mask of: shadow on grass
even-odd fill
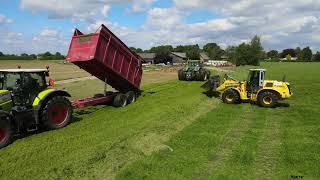
[[[220,93],[219,92],[211,91],[206,91],[208,92],[203,92],[203,95],[204,93],[207,97],[211,98],[215,97],[213,98],[219,98],[220,97]]]
[[[38,128],[31,131],[25,130],[27,129],[21,130],[21,132],[17,134],[14,134],[11,140],[11,144],[17,140],[33,136],[33,135],[40,134],[45,132],[54,131],[54,130],[49,129],[41,125]],[[97,106],[95,107],[86,108],[82,109],[78,109],[73,113],[72,118],[70,121],[69,125],[75,123],[79,122],[83,120],[85,116],[89,115],[101,109],[101,107]]]

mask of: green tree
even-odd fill
[[[291,57],[296,57],[296,54],[294,49],[284,49],[280,55],[281,58],[286,58],[286,57],[289,53]]]
[[[275,59],[279,58],[279,54],[277,50],[272,50],[268,52],[267,55],[268,58]]]
[[[0,50],[0,56],[4,56],[4,55]]]
[[[237,47],[233,46],[229,46],[229,48],[228,46],[226,50],[226,54],[228,57],[230,62],[232,62],[232,63],[237,65],[238,66],[241,64],[237,62],[236,51]]]
[[[137,53],[143,53],[144,51],[140,48],[138,48],[130,47],[131,50]]]
[[[307,47],[303,49],[301,53],[302,54],[301,57],[302,55],[302,60],[305,61],[311,61],[312,59],[312,54],[313,56],[312,51],[310,48],[311,47]]]
[[[200,59],[200,49],[198,44],[194,45],[183,45],[185,46],[180,45],[173,49],[175,50],[172,51],[178,52],[182,52],[186,53],[187,58],[190,59],[196,60]]]
[[[170,45],[164,45],[162,46],[152,47],[149,51],[149,52],[159,54],[167,54],[173,51],[173,47]]]
[[[313,61],[315,61],[320,62],[320,52],[317,52],[313,57]]]
[[[257,66],[260,65],[260,62],[263,58],[263,48],[261,44],[260,37],[256,35],[252,38],[250,45],[250,54],[251,58],[247,60],[249,65],[253,65]]]
[[[221,59],[221,57],[224,53],[225,52],[221,49],[220,45],[219,47],[216,43],[210,43],[206,44],[203,48],[203,50],[207,53],[211,60],[212,59],[217,59],[215,60]]]
[[[302,60],[303,59],[302,54],[301,48],[299,47],[298,46],[295,50],[295,53],[298,60]]]

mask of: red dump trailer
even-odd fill
[[[119,92],[105,92],[103,96],[101,95],[96,97],[83,99],[73,102],[74,107],[82,107],[104,103],[113,101],[115,106],[122,106],[132,102],[136,98],[140,91],[140,87],[142,76],[142,61],[141,57],[131,50],[117,37],[105,26],[103,24],[96,33],[84,34],[77,29],[75,31],[71,41],[67,57],[67,61],[72,63],[111,86]],[[124,103],[125,96],[127,102]]]

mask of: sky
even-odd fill
[[[66,55],[74,29],[77,28],[86,33],[94,32],[103,23],[116,34],[126,45],[144,49],[148,49],[153,46],[170,44],[174,46],[179,45],[198,44],[202,46],[210,42],[215,42],[224,48],[244,42],[249,42],[254,35],[260,36],[263,45],[266,50],[302,47],[310,46],[313,51],[320,51],[320,0],[197,0],[0,0],[0,51],[7,54],[35,53],[52,52],[60,52]]]

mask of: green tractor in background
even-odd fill
[[[184,68],[179,70],[178,72],[178,76],[179,80],[184,81],[206,81],[210,76],[210,71],[204,67],[203,63],[199,60],[189,60]]]
[[[49,129],[57,129],[65,127],[70,122],[72,114],[72,106],[67,97],[71,97],[70,94],[64,91],[54,89],[49,86],[53,86],[53,81],[50,81],[49,85],[46,80],[49,75],[49,70],[48,69],[14,69],[0,70],[0,149],[10,144],[14,136],[27,132],[35,131],[42,127]]]

